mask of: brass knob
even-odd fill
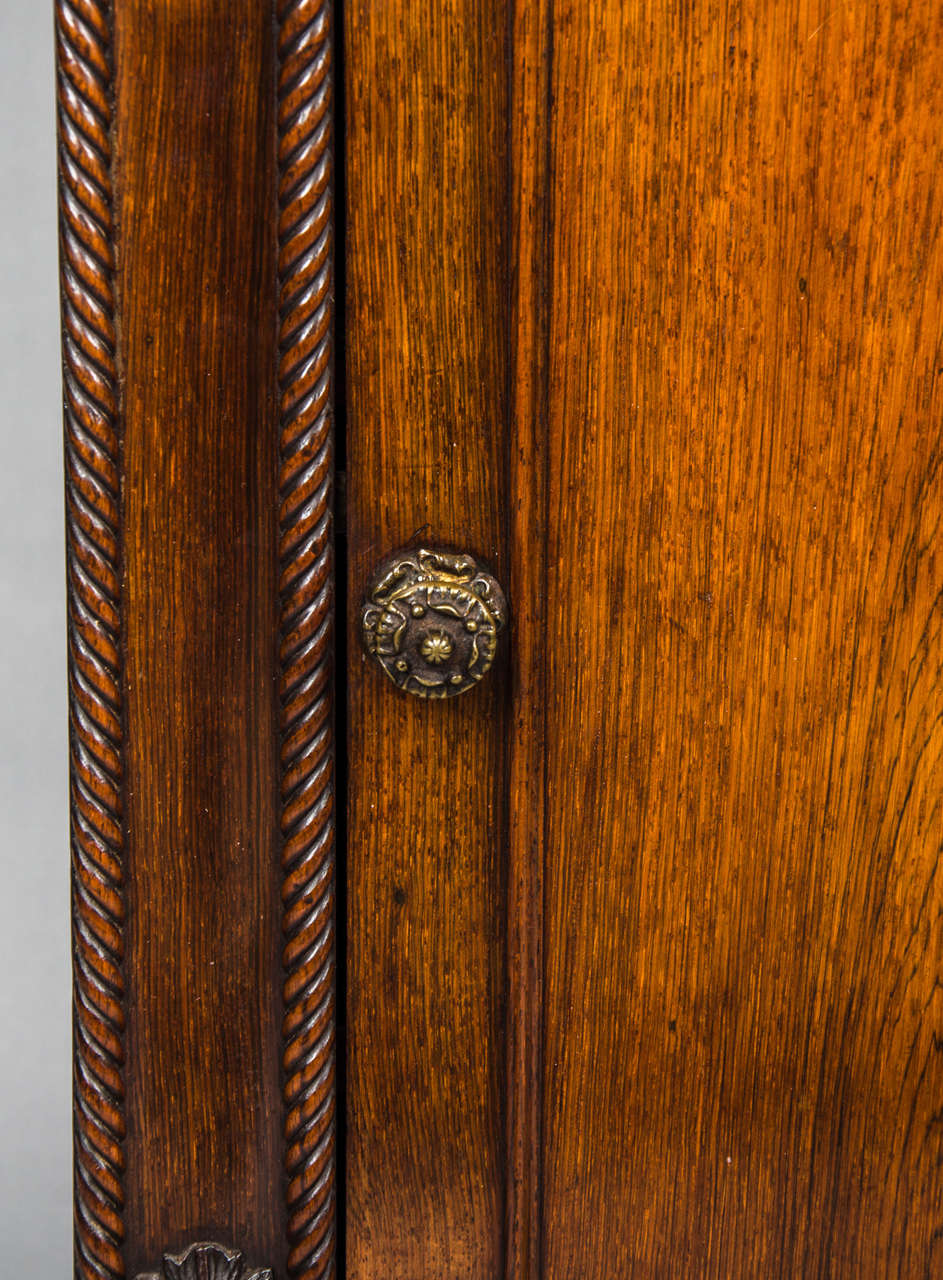
[[[492,666],[497,647],[497,638],[507,619],[507,603],[498,581],[470,556],[437,549],[403,549],[382,562],[371,581],[361,615],[362,637],[366,648],[397,687],[423,698],[451,697],[473,687]]]

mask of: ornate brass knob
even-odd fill
[[[370,583],[361,616],[362,636],[366,649],[398,687],[423,698],[451,697],[473,687],[492,666],[497,647],[497,637],[507,620],[507,604],[499,583],[470,556],[435,549],[419,548],[399,551],[381,564]]]

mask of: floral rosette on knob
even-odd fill
[[[493,665],[499,634],[507,623],[507,603],[498,581],[470,556],[437,549],[422,548],[402,551],[386,559],[373,576],[361,614],[362,636],[366,649],[397,687],[420,697],[441,698],[457,695],[475,686]]]

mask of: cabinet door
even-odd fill
[[[347,874],[347,1270],[354,1280],[431,1277],[931,1276],[943,1268],[941,810],[943,569],[937,547],[941,510],[943,27],[935,4],[830,6],[779,0],[667,7],[639,2],[349,3],[345,12],[350,797]],[[360,655],[356,616],[376,562],[402,544],[456,547],[484,560],[508,588],[513,621],[504,664],[474,691],[438,703],[405,696]]]

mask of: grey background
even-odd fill
[[[0,174],[0,579],[0,977],[0,1276],[5,1280],[63,1280],[71,1274],[70,985],[69,968],[66,677],[60,387],[58,329],[52,0],[0,0],[0,103],[3,123]]]

